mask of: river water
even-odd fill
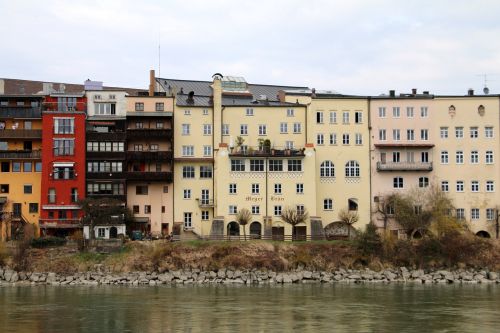
[[[247,286],[183,286],[131,287],[97,286],[59,287],[44,286],[28,287],[0,286],[0,333],[48,332],[52,333],[63,332],[287,332],[295,331],[312,332],[500,332],[500,285],[467,285],[367,284],[363,285],[351,284],[305,285]]]

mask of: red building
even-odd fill
[[[54,93],[46,96],[42,111],[42,171],[40,225],[41,234],[49,235],[66,236],[77,230],[81,230],[81,221],[82,213],[77,202],[85,196],[85,162],[86,98],[84,94],[74,94]]]

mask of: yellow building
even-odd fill
[[[19,95],[0,95],[0,220],[0,240],[5,240],[16,238],[22,229],[23,224],[30,223],[38,227],[39,211],[41,177],[41,130],[42,126],[41,115],[41,96]]]

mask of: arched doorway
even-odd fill
[[[111,227],[109,232],[109,236],[112,240],[113,239],[117,238],[117,228],[115,227]]]
[[[487,238],[491,238],[490,234],[486,231],[483,230],[476,233],[476,235],[480,237]]]
[[[262,234],[262,226],[260,222],[255,221],[250,224],[250,235],[251,239],[260,239]]]
[[[239,236],[240,234],[240,228],[238,223],[234,221],[233,221],[229,223],[227,227],[227,235],[230,236]]]

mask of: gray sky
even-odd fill
[[[464,94],[469,87],[481,91],[485,79],[477,74],[488,74],[490,93],[500,93],[500,2],[493,0],[464,1],[426,0],[387,1],[267,0],[238,1],[214,0],[169,1],[131,0],[42,1],[0,0],[0,28],[1,34],[0,77],[81,83],[86,79],[102,80],[105,84],[142,88],[148,87],[148,69],[158,69],[158,43],[161,43],[161,77],[184,79],[210,80],[213,73],[242,76],[251,83],[302,85],[323,89],[333,89],[346,94],[379,94],[392,89],[406,92],[413,88],[444,94]]]

